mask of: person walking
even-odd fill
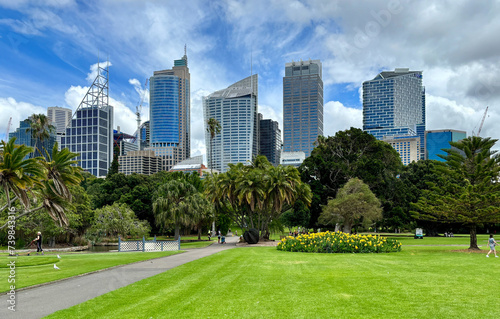
[[[37,237],[33,240],[36,241],[37,251],[37,256],[39,252],[41,252],[43,256],[44,254],[42,247],[42,235],[40,231],[38,232],[37,233]]]
[[[488,242],[490,249],[486,256],[487,257],[489,257],[489,254],[494,251],[495,257],[498,257],[496,251],[495,246],[498,245],[496,241],[494,240],[493,235],[494,234],[490,234],[490,238],[489,238]]]

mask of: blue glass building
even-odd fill
[[[177,163],[185,159],[190,157],[190,77],[189,70],[187,66],[187,57],[185,54],[182,59],[174,61],[174,67],[169,70],[155,71],[154,76],[150,78],[150,96],[149,147],[146,149],[154,150],[156,155],[163,158],[163,170],[168,170]]]
[[[445,161],[437,155],[445,155],[448,154],[442,150],[451,148],[449,142],[457,142],[463,139],[468,138],[466,132],[457,130],[446,129],[444,130],[433,130],[425,132],[426,154],[426,159],[432,160]]]
[[[255,74],[240,81],[235,83],[224,90],[217,91],[204,98],[203,103],[205,130],[205,137],[207,148],[208,167],[221,172],[226,172],[229,168],[228,164],[242,163],[246,165],[258,154],[259,141],[258,104],[258,75]],[[207,130],[207,123],[210,118],[216,119],[221,124],[221,130],[219,134],[216,134],[212,144],[210,138],[210,134]]]
[[[310,60],[306,61],[285,63],[285,76],[283,79],[283,130],[284,134],[283,143],[283,152],[294,152],[303,151],[307,158],[314,147],[314,143],[320,135],[323,135],[323,94],[322,65],[320,60]]]
[[[36,140],[32,136],[30,120],[31,119],[27,119],[20,122],[20,126],[13,132],[9,133],[9,139],[15,137],[16,139],[15,144],[29,146],[34,148],[33,153],[30,155],[26,156],[26,158],[32,157],[45,156],[45,149],[51,154],[53,148],[56,141],[56,132],[52,132],[47,140],[40,142],[36,143]],[[39,151],[36,147],[40,148]]]
[[[418,136],[420,139],[419,148],[420,146],[419,159],[424,159],[425,149],[424,137],[425,131],[425,89],[422,84],[422,71],[411,71],[408,69],[395,69],[395,71],[385,71],[380,73],[372,80],[363,82],[363,130],[373,135],[380,140],[389,139],[393,139],[397,137],[405,137]]]

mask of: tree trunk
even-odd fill
[[[201,236],[202,228],[200,227],[198,227],[198,240],[201,241]]]
[[[469,249],[472,250],[480,250],[480,249],[477,244],[476,227],[476,225],[475,224],[470,226],[470,245]]]
[[[179,238],[180,234],[180,226],[177,222],[175,225],[175,231],[174,240],[177,240]]]
[[[352,225],[351,223],[346,222],[345,224],[344,222],[343,228],[343,232],[346,233],[350,234],[351,233]]]

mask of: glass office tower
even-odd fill
[[[56,141],[56,132],[51,132],[49,137],[43,141],[37,141],[32,135],[31,126],[31,122],[30,118],[26,119],[27,120],[20,121],[20,126],[13,132],[9,133],[9,138],[16,137],[15,144],[29,146],[34,148],[33,152],[26,156],[25,159],[32,157],[46,156],[45,151],[46,149],[49,154],[52,154],[52,150]]]
[[[320,60],[309,60],[307,61],[293,62],[285,64],[285,76],[283,79],[283,124],[284,138],[283,152],[292,152],[303,151],[308,158],[319,135],[323,135],[323,94],[322,65]]]
[[[92,85],[74,114],[66,129],[66,134],[61,139],[61,147],[70,149],[70,151],[81,154],[78,158],[81,167],[86,171],[97,177],[105,177],[111,164],[113,157],[113,107],[109,105],[108,88],[108,70],[98,66],[98,74]]]
[[[182,59],[174,61],[174,68],[167,70],[155,71],[154,76],[150,78],[150,98],[149,145],[146,149],[155,151],[155,154],[163,158],[163,169],[168,170],[177,163],[185,159],[190,157],[190,74],[187,65],[187,57],[185,54]]]
[[[281,146],[282,148],[281,131],[278,122],[270,119],[263,119],[263,115],[260,113],[258,114],[259,118],[259,153],[265,156],[272,165],[276,166],[280,164]]]
[[[420,140],[419,147],[420,147],[419,158],[423,159],[425,155],[425,145],[424,141],[425,123],[425,89],[422,84],[422,71],[412,71],[405,68],[392,71],[385,71],[380,73],[372,80],[363,82],[363,130],[373,135],[379,140],[390,139],[397,137],[407,137],[418,136]]]
[[[208,167],[221,172],[228,171],[228,163],[238,163],[249,164],[258,153],[258,133],[259,129],[258,118],[258,75],[256,74],[235,83],[224,90],[217,91],[204,98],[203,102],[205,131],[205,135],[207,150]],[[216,134],[211,145],[210,134],[207,130],[207,121],[211,118],[217,119],[221,126],[220,134]]]
[[[452,148],[449,142],[457,142],[468,137],[465,131],[447,129],[443,130],[435,130],[425,131],[426,155],[426,159],[433,160],[446,161],[437,155],[446,155],[448,154],[442,150],[445,149],[450,149]]]

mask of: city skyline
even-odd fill
[[[403,68],[423,71],[427,96],[427,130],[446,129],[466,130],[469,136],[480,123],[486,107],[490,106],[481,135],[500,138],[494,124],[500,120],[498,86],[500,63],[496,34],[500,26],[494,19],[500,11],[499,1],[468,2],[406,1],[370,1],[361,6],[354,3],[313,0],[305,1],[228,1],[173,3],[162,5],[156,2],[129,2],[125,5],[106,0],[98,5],[67,0],[48,1],[43,4],[29,0],[13,2],[0,0],[0,49],[2,53],[0,67],[0,139],[5,136],[8,120],[12,116],[11,133],[15,130],[19,122],[34,113],[46,114],[47,108],[53,106],[68,107],[75,111],[95,76],[97,60],[110,60],[110,103],[115,109],[115,124],[128,134],[135,131],[135,108],[141,99],[145,81],[154,71],[171,68],[171,61],[182,55],[185,43],[190,60],[191,86],[191,156],[205,154],[205,138],[203,130],[202,97],[252,74],[260,74],[259,111],[264,117],[277,121],[283,130],[282,93],[283,64],[312,58],[321,60],[323,65],[324,99],[324,135],[328,136],[351,126],[362,128],[361,83],[382,71]],[[147,100],[142,113],[143,121],[147,120],[148,107]]]

